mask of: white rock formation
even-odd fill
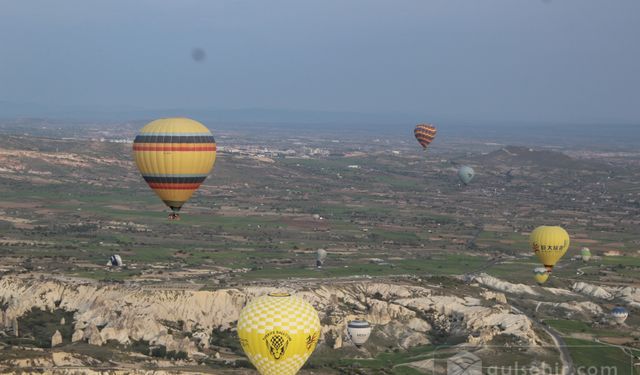
[[[615,294],[617,298],[620,298],[626,302],[630,307],[640,308],[640,288],[628,287],[624,287],[622,288],[618,288]]]
[[[630,287],[617,287],[599,286],[582,282],[577,282],[571,287],[575,292],[595,298],[607,300],[612,300],[618,298],[625,302],[628,305],[632,307],[640,308],[640,288]]]
[[[572,290],[578,293],[586,295],[592,297],[601,299],[610,300],[615,297],[603,287],[601,287],[594,285],[582,282],[573,283]]]
[[[488,288],[506,293],[519,295],[526,294],[536,296],[540,294],[530,286],[523,284],[513,284],[483,273],[475,277],[474,281]]]
[[[92,322],[85,328],[84,333],[84,337],[88,342],[89,344],[97,346],[101,346],[103,344],[103,340],[101,335],[95,323]]]
[[[492,300],[502,304],[507,304],[507,300],[505,295],[502,293],[485,290],[486,291],[482,291],[481,295],[484,299],[488,300]]]
[[[559,313],[563,314],[563,317],[567,319],[580,319],[583,317],[589,317],[590,320],[603,316],[604,312],[600,306],[590,301],[570,301],[568,302],[563,302],[559,303],[553,302],[538,302],[537,309],[557,309]]]
[[[56,330],[51,339],[51,347],[54,347],[58,345],[62,344],[62,336],[59,330]]]
[[[83,340],[84,336],[84,331],[79,329],[77,331],[76,329],[72,335],[72,342],[75,342]]]
[[[110,339],[125,344],[140,340],[148,341],[150,345],[165,345],[168,351],[181,351],[193,355],[209,345],[210,334],[215,329],[223,330],[233,328],[241,310],[248,300],[277,289],[264,287],[248,287],[241,289],[224,289],[212,291],[168,290],[146,290],[141,287],[73,280],[36,280],[27,277],[13,276],[0,278],[0,302],[6,303],[5,318],[14,319],[35,308],[52,311],[58,308],[75,312],[73,324],[74,330],[72,341],[85,340],[93,345],[101,345]],[[504,294],[485,291],[484,298],[494,299],[500,303],[492,307],[483,306],[480,298],[435,295],[427,288],[409,285],[368,282],[331,286],[321,286],[308,290],[290,291],[312,303],[317,309],[323,324],[322,337],[334,347],[352,345],[346,337],[346,322],[356,318],[366,319],[375,326],[374,334],[387,336],[403,348],[429,343],[429,335],[434,331],[472,337],[476,343],[487,342],[497,335],[508,334],[530,344],[538,342],[527,316],[510,313]],[[173,336],[164,322],[184,322],[183,328],[190,331],[192,337],[178,338]],[[484,275],[481,282],[497,284],[494,279]]]

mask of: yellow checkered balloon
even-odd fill
[[[237,330],[243,350],[249,359],[262,375],[293,375],[297,373],[307,360],[316,347],[320,334],[321,327],[317,311],[309,303],[298,297],[291,296],[287,293],[272,293],[256,298],[243,308],[239,317]]]

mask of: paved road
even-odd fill
[[[561,335],[558,331],[551,327],[546,326],[544,323],[540,323],[540,326],[550,335],[561,355],[561,360],[563,364],[563,375],[571,375],[575,373],[574,365],[569,351],[564,340]]]
[[[571,375],[575,374],[575,370],[571,355],[570,354],[566,344],[560,333],[552,327],[547,326],[544,322],[536,320],[530,317],[528,318],[540,328],[549,334],[553,341],[555,346],[560,353],[560,358],[563,366],[562,373],[564,375]],[[513,306],[510,307],[514,312],[525,315],[523,311]]]

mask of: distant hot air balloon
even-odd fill
[[[584,262],[588,262],[591,258],[592,255],[589,248],[585,247],[584,246],[581,250],[581,257]]]
[[[216,159],[216,143],[211,133],[205,126],[198,122],[187,118],[168,118],[153,121],[145,126],[135,138],[133,146],[136,164],[146,182],[172,211],[169,219],[179,219],[178,213],[183,205],[206,178],[213,167]]]
[[[545,283],[549,277],[549,274],[546,268],[542,267],[536,267],[533,272],[534,272],[534,277],[536,281],[539,285],[541,285]]]
[[[372,330],[372,328],[368,321],[362,320],[355,320],[349,322],[347,328],[348,333],[351,340],[357,347],[359,347],[365,344],[369,338]]]
[[[123,266],[123,263],[121,258],[120,255],[116,254],[115,254],[111,256],[110,255],[109,262],[106,264],[113,267],[119,267]]]
[[[567,252],[570,242],[569,234],[562,228],[558,226],[538,226],[530,235],[530,244],[535,253],[548,271],[551,272],[557,261]]]
[[[240,314],[237,329],[241,345],[246,355],[262,375],[293,375],[297,373],[315,349],[320,335],[321,328],[318,313],[309,303],[298,297],[294,297],[286,293],[272,293],[256,298],[243,308]]]
[[[327,256],[327,251],[323,249],[318,249],[317,252],[317,257],[316,264],[317,268],[321,268],[322,267]]]
[[[619,307],[619,306],[612,309],[611,314],[612,317],[617,324],[622,324],[626,320],[628,316],[628,311],[623,307]]]
[[[458,171],[458,176],[461,181],[462,182],[466,185],[468,185],[474,177],[475,175],[474,169],[468,166],[462,166]]]
[[[431,124],[420,124],[415,127],[414,132],[415,137],[425,151],[429,145],[435,137],[437,132],[436,127]]]

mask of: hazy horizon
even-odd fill
[[[528,1],[495,0],[452,2],[446,0],[390,2],[370,0],[308,2],[286,1],[142,1],[131,3],[119,0],[91,3],[75,0],[53,3],[4,0],[0,21],[0,117],[27,116],[73,117],[151,115],[174,111],[187,115],[192,112],[272,114],[275,122],[293,112],[295,120],[329,112],[338,121],[377,119],[390,122],[440,121],[453,122],[640,124],[640,73],[640,47],[634,37],[640,34],[639,2],[630,0],[607,3],[594,0]]]

